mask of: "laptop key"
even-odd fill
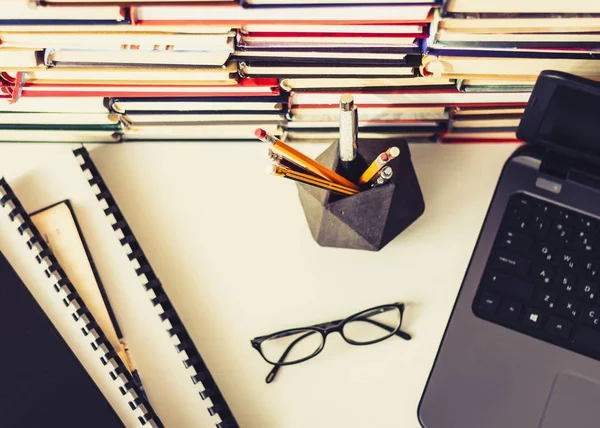
[[[525,281],[500,273],[490,273],[485,280],[485,286],[488,291],[514,298],[519,301],[528,302],[531,300],[535,289],[534,285]]]
[[[531,273],[531,277],[538,283],[544,285],[549,285],[553,283],[554,273],[554,269],[550,268],[551,267],[536,264],[533,268]]]
[[[530,261],[523,258],[519,256],[514,255],[506,251],[498,249],[493,255],[491,259],[493,267],[506,272],[524,276],[528,273],[531,263]]]
[[[568,339],[573,326],[572,321],[562,319],[555,316],[550,316],[544,328],[544,331],[553,337],[565,340]]]
[[[522,310],[523,304],[513,301],[506,301],[501,307],[499,314],[500,317],[508,321],[514,322],[518,321]]]
[[[558,260],[561,265],[567,269],[571,270],[575,270],[577,266],[577,256],[575,252],[570,250],[562,250],[558,256]]]
[[[556,303],[555,308],[557,314],[567,318],[576,318],[579,312],[580,304],[579,300],[575,299],[574,297],[563,296],[558,299],[557,305]]]
[[[589,304],[585,304],[582,310],[582,316],[581,320],[582,324],[597,328],[600,328],[600,307],[596,307]]]
[[[544,320],[544,316],[540,310],[533,308],[528,308],[525,312],[523,323],[527,326],[537,329],[540,329],[542,324]]]
[[[598,285],[589,281],[584,281],[577,287],[577,291],[576,295],[587,300],[594,300],[596,296]]]
[[[536,235],[540,238],[544,238],[548,233],[550,229],[550,220],[544,217],[536,216],[530,226],[530,230]]]
[[[554,262],[556,255],[553,246],[547,243],[540,243],[535,246],[534,250],[534,254],[537,258],[539,260],[546,263],[550,263]]]
[[[526,236],[511,229],[506,229],[501,235],[499,243],[505,249],[517,252],[525,252],[529,251],[532,245],[532,239]]]
[[[572,294],[575,292],[576,280],[576,275],[569,273],[559,273],[556,279],[555,283],[558,287],[560,291]]]
[[[478,308],[489,314],[494,314],[496,311],[500,303],[500,300],[498,296],[489,293],[483,292],[479,302]]]
[[[535,298],[533,304],[538,308],[545,310],[550,311],[554,309],[557,297],[556,291],[545,290],[538,293]]]

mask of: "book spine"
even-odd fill
[[[131,229],[86,149],[82,147],[73,151],[84,173],[98,200],[103,206],[105,214],[108,218],[126,253],[149,298],[159,314],[166,331],[171,338],[176,350],[181,356],[182,362],[202,399],[207,401],[208,411],[212,416],[216,416],[215,421],[217,428],[238,428],[234,417],[218,387],[165,291],[160,280],[155,273]]]
[[[35,226],[16,195],[4,178],[0,178],[0,205],[4,210],[9,209],[8,216],[11,221],[16,223],[18,232],[26,238],[26,243],[33,256],[45,273],[61,301],[69,312],[74,321],[80,326],[81,333],[89,343],[104,366],[109,369],[108,373],[117,385],[120,392],[128,401],[130,407],[135,413],[141,425],[148,425],[157,428],[164,427],[145,400],[122,362],[79,295],[72,284],[49,247]]]

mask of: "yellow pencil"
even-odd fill
[[[326,180],[314,177],[314,176],[294,171],[275,163],[269,167],[269,172],[274,175],[279,176],[299,182],[317,187],[336,193],[349,196],[359,193],[359,191],[349,188],[345,186],[337,185]]]
[[[390,147],[387,151],[380,154],[369,166],[363,173],[359,178],[359,185],[366,185],[381,169],[384,166],[391,160],[397,157],[400,153],[400,149],[397,147]]]
[[[298,164],[310,171],[330,181],[356,190],[361,190],[358,186],[335,172],[301,153],[265,131],[259,127],[255,132],[255,136],[264,142],[269,143],[284,156],[294,163]]]

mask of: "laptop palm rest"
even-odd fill
[[[588,428],[597,428],[600,420],[600,383],[569,373],[561,373],[557,377],[552,388],[539,428],[563,428],[567,427]]]

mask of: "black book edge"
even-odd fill
[[[161,321],[169,321],[170,325],[166,330],[170,337],[176,336],[180,343],[175,347],[178,353],[185,351],[186,356],[181,360],[187,369],[194,368],[196,375],[189,377],[194,384],[202,383],[204,390],[198,393],[202,399],[210,398],[213,404],[207,411],[212,415],[218,415],[222,422],[217,424],[217,428],[237,428],[238,426],[233,414],[185,327],[143,251],[133,232],[85,147],[81,147],[72,151],[78,161],[83,172],[87,172],[92,177],[87,180],[91,187],[97,186],[98,190],[95,194],[98,201],[104,201],[108,207],[103,210],[106,216],[112,215],[116,220],[112,227],[115,232],[120,230],[124,237],[120,239],[121,246],[130,246],[131,251],[127,256],[131,262],[136,261],[140,265],[135,271],[138,276],[146,276],[147,282],[143,285],[146,291],[153,290],[155,297],[151,301],[154,306],[162,309]]]
[[[113,381],[119,380],[124,384],[118,387],[123,396],[130,394],[128,403],[132,411],[139,411],[138,420],[142,425],[149,425],[158,428],[165,427],[135,384],[127,369],[115,351],[111,349],[107,338],[95,320],[55,257],[18,198],[3,176],[0,180],[0,191],[3,195],[0,199],[0,205],[5,208],[8,203],[12,209],[8,215],[11,221],[21,221],[17,229],[20,234],[28,236],[27,245],[35,255],[35,259],[39,265],[45,264],[45,274],[49,278],[53,275],[60,278],[53,286],[57,293],[64,293],[65,297],[61,300],[65,307],[71,307],[76,310],[71,314],[75,322],[81,320],[87,323],[80,331],[84,337],[90,336],[90,345],[95,350],[100,349],[104,354],[99,358],[103,365],[113,367],[109,373]]]

